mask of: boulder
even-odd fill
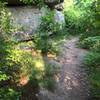
[[[57,5],[56,4],[55,9],[57,9],[59,11],[63,11],[64,7],[64,5],[65,4],[61,3]]]
[[[32,6],[22,6],[18,7],[19,6],[15,7],[8,7],[8,8],[11,12],[12,14],[11,15],[12,25],[19,29],[20,30],[13,33],[17,36],[15,37],[18,41],[22,40],[26,40],[31,38],[34,33],[36,33],[36,31],[39,26],[41,22],[41,19],[40,19],[42,15],[42,11],[39,10],[39,9]]]
[[[50,7],[54,7],[56,5],[64,2],[64,0],[46,0],[44,1],[45,3],[46,4]]]
[[[65,19],[64,15],[62,11],[55,10],[55,17],[54,15],[55,19],[54,17],[56,23],[57,22],[60,26],[60,30],[61,28],[62,30],[65,25]]]

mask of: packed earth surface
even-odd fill
[[[60,56],[58,58],[58,62],[62,65],[61,68],[60,74],[58,75],[56,87],[53,92],[47,91],[49,90],[41,89],[39,94],[39,96],[38,94],[39,100],[88,100],[89,96],[89,85],[87,79],[87,75],[85,70],[83,66],[83,59],[84,57],[87,53],[87,51],[83,49],[78,48],[77,44],[78,42],[78,37],[72,37],[72,38],[65,40],[62,46],[61,45],[62,52]]]

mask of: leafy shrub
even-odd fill
[[[99,36],[98,32],[96,32],[95,30],[91,32],[85,32],[82,34],[80,34],[80,36],[79,40],[81,41],[85,39],[86,38],[90,37]]]
[[[3,9],[1,12],[1,16],[0,21],[1,26],[0,26],[3,32],[9,33],[11,28],[10,21],[10,13],[11,15],[10,11],[9,13],[7,9]]]
[[[6,11],[5,6],[4,8],[5,4],[1,2],[0,3],[0,8],[1,6],[0,11],[0,32],[1,30],[0,35],[0,68],[1,72],[3,75],[4,77],[5,75],[5,73],[1,70],[4,65],[6,66],[6,62],[7,64],[6,59],[9,55],[11,53],[9,52],[11,49],[12,44],[10,40],[8,38],[9,34],[8,33],[10,26],[9,15]]]
[[[100,16],[99,18],[100,14],[100,10],[98,9],[100,9],[99,0],[97,0],[95,3],[96,7],[95,8],[95,12],[94,16],[95,18],[94,25],[96,29],[99,30],[99,29],[100,27]],[[99,31],[98,31],[98,35],[99,33]]]
[[[26,90],[27,85],[30,84],[32,85],[30,86],[37,88],[38,90],[39,84],[43,84],[43,86],[48,88],[49,89],[53,88],[54,82],[55,82],[53,78],[53,77],[55,73],[51,73],[53,72],[53,66],[46,64],[46,62],[43,57],[44,57],[43,55],[40,57],[34,57],[32,56],[32,52],[29,52],[25,50],[18,49],[14,41],[12,41],[12,34],[11,36],[12,29],[10,17],[10,13],[9,12],[7,13],[8,10],[5,8],[3,3],[0,3],[1,4],[0,6],[2,9],[0,8],[0,32],[1,30],[0,37],[0,87],[2,87],[0,90],[0,99],[6,100],[10,100],[12,99],[16,100],[20,98],[21,97],[23,92],[27,92],[27,88]],[[40,27],[38,28],[40,28],[38,32],[40,34],[36,34],[34,43],[37,50],[41,50],[42,54],[47,54],[48,52],[52,52],[57,50],[54,49],[55,45],[53,45],[52,41],[49,37],[49,32],[54,33],[58,33],[60,25],[57,24],[59,23],[55,23],[53,19],[54,18],[54,14],[53,12],[51,13],[48,12],[46,16],[42,17],[42,21]],[[29,77],[28,78],[28,83],[25,85],[26,87],[22,86],[23,87],[19,89],[19,85],[21,80],[21,76]],[[33,90],[35,89],[33,88],[32,88]],[[35,87],[36,86],[38,87]],[[19,92],[21,93],[18,93]],[[24,95],[25,97],[25,94]]]
[[[91,96],[92,98],[96,98],[92,100],[99,100],[100,98],[100,76],[99,78],[100,74],[100,68],[98,72],[98,70],[94,71],[93,72],[89,77],[90,82],[91,86],[90,84]]]
[[[94,29],[95,15],[94,17],[96,5],[95,2],[97,1],[93,0],[85,0],[87,1],[81,0],[82,1],[78,0],[79,1],[75,0],[68,0],[70,1],[65,0],[64,11],[65,16],[66,26],[68,29],[70,33],[75,33],[73,34],[78,33],[83,33],[88,31],[89,32],[93,31],[95,28]]]
[[[4,65],[2,71],[5,72],[8,77],[9,81],[13,84],[14,84],[14,88],[13,85],[11,86],[13,90],[17,92],[19,91],[21,93],[24,92],[26,93],[27,91],[24,86],[18,90],[14,89],[16,88],[18,84],[22,84],[20,83],[21,81],[21,77],[25,76],[26,77],[28,78],[28,83],[26,85],[30,84],[34,87],[38,89],[40,87],[38,86],[42,86],[48,89],[52,89],[49,87],[53,87],[55,80],[53,78],[55,73],[53,73],[53,67],[55,67],[51,65],[49,66],[43,58],[42,56],[37,57],[33,57],[31,52],[23,50],[18,49],[14,49],[10,50],[10,55],[5,59],[7,59],[6,63],[7,61],[6,68]],[[3,83],[5,81],[6,77],[5,75],[3,76],[2,74],[2,77],[0,77],[3,81],[0,82]],[[4,96],[2,91],[1,93],[2,97]],[[9,98],[13,98],[11,97],[15,95],[13,95],[11,96],[9,95]],[[8,86],[10,87],[10,85],[8,82],[7,85]],[[6,95],[5,96],[9,94],[7,93],[6,92],[6,90],[5,93]],[[5,89],[3,87],[3,90],[5,90]],[[22,95],[20,94],[20,98]],[[15,46],[14,46],[15,48],[17,47]],[[32,88],[33,89],[34,91],[34,88]],[[3,79],[4,77],[4,81]],[[48,79],[49,77],[49,81]],[[37,85],[38,87],[36,87]],[[7,70],[4,70],[5,69]]]
[[[53,44],[52,39],[51,41],[50,35],[54,34],[58,35],[60,34],[56,34],[60,31],[60,25],[54,21],[54,12],[47,8],[46,7],[46,11],[44,16],[42,16],[41,21],[41,23],[37,33],[34,37],[34,41],[33,41],[35,44],[35,48],[39,50],[41,50],[41,52],[47,54],[49,52],[53,52],[53,49],[55,52],[56,50],[54,50]]]
[[[14,90],[10,88],[7,88],[3,89],[5,88],[0,88],[0,100],[18,100],[19,98],[20,93],[19,93]]]
[[[98,98],[95,100],[99,100],[100,98],[100,76],[99,78],[100,74],[100,53],[94,52],[90,52],[85,58],[85,65],[88,71],[88,75],[89,77],[88,78],[90,82],[91,96],[94,98]]]
[[[18,95],[18,93],[14,90],[8,86],[10,84],[7,84],[12,77],[14,75],[11,75],[15,72],[14,71],[9,64],[10,60],[8,59],[10,56],[13,45],[12,41],[11,40],[10,33],[11,27],[10,18],[10,14],[6,8],[5,7],[5,3],[4,3],[0,1],[0,99],[2,100],[6,100],[17,99]],[[11,71],[13,72],[10,72],[11,70],[13,70]],[[11,69],[9,70],[7,69]]]
[[[39,72],[42,74],[39,75],[38,73],[38,79],[37,79],[39,82],[40,86],[42,86],[50,90],[53,90],[55,86],[55,82],[54,75],[57,73],[52,73],[55,71],[54,66],[55,66],[57,65],[47,64],[49,63],[47,59],[48,59],[47,55],[49,54],[47,53],[53,54],[58,53],[58,50],[57,45],[52,37],[53,36],[57,37],[60,33],[61,35],[61,32],[60,25],[54,21],[54,11],[49,10],[51,9],[46,8],[46,11],[44,16],[42,16],[41,21],[41,23],[37,32],[34,36],[33,39],[34,37],[33,43],[34,41],[35,49],[41,51],[42,58],[44,69],[43,73]],[[35,73],[34,70],[32,76],[35,76]],[[57,71],[57,66],[56,69]],[[46,60],[45,58],[46,56]]]
[[[96,69],[97,67],[97,70],[100,66],[100,61],[99,63],[100,58],[100,54],[96,52],[90,52],[85,58],[85,63],[88,67],[88,68],[92,69]]]
[[[6,33],[5,35],[8,33],[10,33],[12,25],[11,27],[11,19],[10,18],[11,14],[7,8],[6,10],[5,3],[0,2],[0,28],[1,32]]]
[[[58,32],[60,30],[60,26],[56,21],[55,23],[54,17],[55,11],[51,11],[49,8],[45,8],[45,15],[41,17],[41,23],[39,29],[40,31],[45,32],[51,32],[51,34],[54,33]]]
[[[80,45],[84,48],[94,50],[99,52],[100,50],[100,36],[94,36],[96,37],[91,37],[85,38],[83,41],[82,40]]]

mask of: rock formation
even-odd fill
[[[45,0],[45,4],[49,6],[51,8],[52,7],[53,9],[54,6],[64,2],[64,0]]]
[[[22,1],[21,3],[20,0],[7,0],[8,4],[9,5],[14,6],[23,5]]]
[[[19,5],[22,3],[18,1],[20,0],[8,0],[9,5],[13,5],[14,6],[12,7],[9,7],[10,12],[11,10],[12,15],[11,19],[13,20],[13,24],[19,27],[21,27],[24,29],[20,32],[21,31],[13,33],[15,34],[16,38],[18,41],[22,40],[26,40],[32,36],[33,36],[34,33],[36,33],[36,31],[38,28],[41,22],[41,16],[43,16],[45,14],[45,8],[43,7],[42,6],[41,11],[39,8],[32,6],[20,6],[19,8],[18,4]],[[62,4],[63,0],[45,0],[45,2],[50,8],[50,4],[53,8],[54,9],[51,9],[55,11],[55,15],[54,18],[55,22],[59,23],[61,26],[60,28],[62,29],[65,23],[65,21],[64,16],[62,12],[63,6]],[[18,6],[16,7],[14,7],[16,5]],[[42,8],[43,8],[44,8],[43,10]]]
[[[44,0],[44,3],[50,7],[54,7],[54,6],[63,2],[65,1],[63,0]],[[8,5],[23,5],[22,1],[21,3],[20,0],[6,0],[8,1]],[[34,1],[35,0],[33,0],[33,1]]]

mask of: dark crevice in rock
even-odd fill
[[[20,1],[20,0],[8,0],[8,4],[6,5],[13,6],[26,5],[24,4],[21,2]]]
[[[54,8],[55,4],[56,5],[64,2],[64,0],[44,0],[44,3],[47,5],[49,6],[47,7]],[[11,6],[23,6],[27,4],[25,4],[19,0],[8,0],[7,2],[9,3],[6,5]],[[33,5],[35,4],[31,4],[29,5]]]
[[[45,4],[49,6],[47,7],[54,9],[55,5],[57,5],[64,2],[64,0],[45,0]]]

